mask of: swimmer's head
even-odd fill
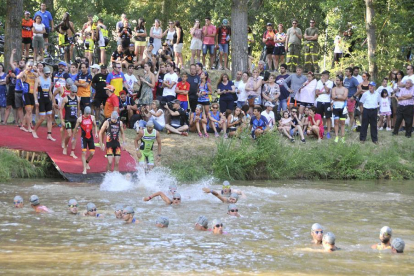
[[[228,215],[234,216],[238,216],[238,209],[236,205],[237,204],[229,204],[228,207]]]
[[[97,212],[96,205],[93,203],[88,203],[86,207],[87,213],[89,215],[96,215],[96,210]]]
[[[220,219],[214,219],[212,223],[212,228],[213,234],[223,234],[223,224]]]
[[[394,238],[391,244],[391,249],[393,253],[403,253],[405,247],[405,243],[402,239],[398,238]]]
[[[224,181],[222,187],[222,191],[220,192],[224,195],[230,195],[231,193],[231,186],[229,181]]]
[[[331,232],[326,233],[323,237],[323,244],[334,245],[336,240],[335,235]]]
[[[78,201],[77,203],[76,199],[71,199],[68,201],[69,211],[73,214],[77,214],[78,212]]]
[[[170,184],[169,187],[169,191],[172,195],[173,194],[177,191],[177,185],[175,184]]]
[[[30,201],[32,206],[36,206],[40,204],[39,199],[40,198],[36,195],[32,195],[30,198]]]
[[[123,215],[123,206],[119,204],[118,203],[115,207],[115,212],[114,212],[117,219],[122,219]]]
[[[123,215],[123,220],[127,221],[132,218],[130,217],[132,216],[133,218],[134,214],[134,209],[130,206],[128,206],[124,208],[122,213]]]
[[[195,228],[196,230],[200,230],[204,231],[208,229],[208,219],[204,216],[199,216],[195,224]]]
[[[173,199],[172,204],[177,205],[181,203],[181,196],[178,192],[174,192],[173,197]]]
[[[159,217],[156,221],[156,226],[160,228],[167,228],[169,225],[169,219],[165,217]]]
[[[114,121],[118,119],[119,115],[117,111],[113,111],[111,114],[111,120],[113,120]]]
[[[311,228],[311,234],[313,238],[315,243],[320,244],[322,242],[323,234],[323,227],[318,223],[314,223]]]
[[[239,196],[238,194],[233,192],[234,193],[231,193],[228,199],[229,202],[232,203],[236,203],[238,200]]]
[[[88,105],[87,107],[85,107],[84,111],[85,115],[91,115],[91,109]]]
[[[379,237],[382,243],[388,243],[390,241],[392,234],[392,229],[390,227],[386,226],[385,226],[381,228]]]
[[[22,197],[17,195],[18,196],[15,196],[13,201],[15,208],[23,208],[23,199]]]

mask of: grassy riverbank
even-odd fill
[[[187,137],[183,137],[162,133],[162,159],[158,165],[170,168],[172,173],[181,181],[195,181],[206,177],[213,176],[221,179],[238,180],[273,179],[354,179],[358,180],[373,179],[414,179],[414,144],[412,139],[407,139],[402,135],[392,138],[390,132],[380,131],[379,136],[379,145],[375,145],[370,140],[363,144],[359,143],[359,133],[351,132],[346,135],[346,144],[334,143],[333,139],[318,143],[313,139],[307,139],[307,143],[303,144],[298,140],[293,144],[277,133],[272,133],[264,136],[255,142],[246,134],[242,139],[218,139],[211,137],[207,139],[200,139],[197,135],[191,134]],[[135,137],[134,132],[127,130],[127,136],[130,141]],[[127,149],[133,154],[135,150],[131,147]]]
[[[0,182],[8,181],[13,178],[35,178],[46,177],[46,169],[47,163],[41,164],[37,164],[35,165],[25,159],[20,157],[12,151],[5,149],[0,149]]]

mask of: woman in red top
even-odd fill
[[[309,124],[307,132],[308,135],[313,135],[318,138],[318,142],[320,142],[323,138],[324,132],[323,121],[321,115],[316,113],[316,108],[317,107],[313,106],[309,109],[309,115],[308,120],[309,118]]]
[[[30,18],[30,12],[26,11],[24,15],[25,16],[22,20],[22,50],[23,56],[29,57],[29,49],[32,42],[33,33],[32,30],[33,24],[34,22],[32,18]]]

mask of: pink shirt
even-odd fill
[[[209,35],[216,34],[216,27],[214,25],[210,25],[208,26],[204,26],[203,29],[203,34],[205,30],[207,27],[207,34]],[[208,37],[204,36],[203,40],[203,44],[210,45],[215,45],[215,36]]]
[[[396,96],[399,97],[409,95],[411,94],[413,97],[413,98],[406,100],[398,101],[398,105],[405,106],[410,105],[414,105],[414,86],[413,86],[409,89],[405,88],[405,87],[400,89],[400,91],[396,93]]]

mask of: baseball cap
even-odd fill
[[[395,249],[398,252],[403,252],[405,247],[405,243],[402,239],[398,238],[397,238],[393,239],[393,240],[391,244],[391,247]]]
[[[111,114],[111,119],[118,119],[119,115],[117,111],[113,111]]]
[[[320,74],[324,75],[328,75],[331,73],[327,70],[324,71]]]
[[[43,73],[46,74],[50,74],[51,72],[50,68],[46,66],[45,68],[44,66]]]
[[[36,195],[32,195],[30,198],[30,201],[32,205],[38,205],[40,204],[39,199],[40,198]]]
[[[230,182],[226,180],[227,181],[223,181],[222,187],[223,186],[222,188],[225,189],[226,188],[230,188],[231,187]]]
[[[126,95],[127,94],[125,90],[121,90],[119,93],[119,95],[125,94]]]
[[[87,114],[91,114],[91,109],[88,105],[86,108],[85,106],[84,113]]]
[[[375,87],[376,85],[376,83],[372,81],[368,84]]]
[[[164,228],[165,227],[168,227],[169,225],[169,219],[165,217],[160,217],[156,220],[156,224],[162,224]]]
[[[392,236],[392,229],[390,227],[386,226],[385,226],[383,227],[382,227],[380,231],[380,235],[388,236]]]
[[[92,209],[96,209],[96,205],[93,203],[88,203],[86,206],[86,210],[89,211],[94,210]]]
[[[168,44],[164,42],[163,44],[162,42],[162,46],[168,46]]]
[[[335,239],[336,241],[335,235],[331,232],[326,233],[323,237],[323,241],[327,242],[328,244],[333,245],[335,244]]]
[[[174,192],[173,197],[174,198],[181,198],[181,196],[178,192]]]
[[[14,201],[20,201],[18,202],[23,203],[23,198],[22,197],[17,195],[17,196],[14,197]]]
[[[114,91],[115,89],[115,87],[111,85],[107,85],[107,86],[103,88],[106,90]]]
[[[124,208],[123,211],[127,213],[128,214],[134,214],[134,209],[130,206],[128,206]]]
[[[208,228],[208,219],[204,216],[199,216],[196,223],[200,225],[206,229]]]
[[[25,14],[29,14],[30,16],[30,12],[29,11],[25,11],[24,15]]]
[[[240,196],[236,193],[231,193],[230,196],[231,198],[238,199],[239,197]]]
[[[74,83],[73,79],[69,78],[67,78],[66,81],[66,85],[70,85],[70,86],[74,85]]]
[[[273,26],[273,24],[271,23],[267,23],[266,26]]]
[[[212,227],[214,227],[218,224],[222,224],[221,220],[219,219],[214,219],[212,222]]]
[[[78,90],[78,89],[76,85],[72,85],[70,90],[73,92],[77,92]]]
[[[172,101],[172,103],[179,104],[181,104],[181,101],[177,99],[176,99]]]
[[[70,199],[68,202],[69,207],[71,205],[76,205],[79,203],[75,200],[77,199]]]
[[[276,105],[273,105],[270,101],[266,101],[265,103],[265,107],[273,107]]]
[[[311,228],[312,232],[313,231],[320,229],[324,229],[323,228],[319,223],[314,223]]]
[[[66,67],[68,65],[64,62],[62,61],[58,63],[58,66],[62,65]]]
[[[228,25],[229,23],[230,22],[226,19],[223,19],[222,24],[224,25]]]
[[[238,209],[236,205],[237,204],[229,204],[228,207],[228,211],[234,209]]]
[[[100,70],[101,69],[99,65],[98,64],[94,64],[89,68],[93,69],[97,69]]]
[[[99,67],[101,67],[101,69],[107,69],[107,66],[103,64]]]

